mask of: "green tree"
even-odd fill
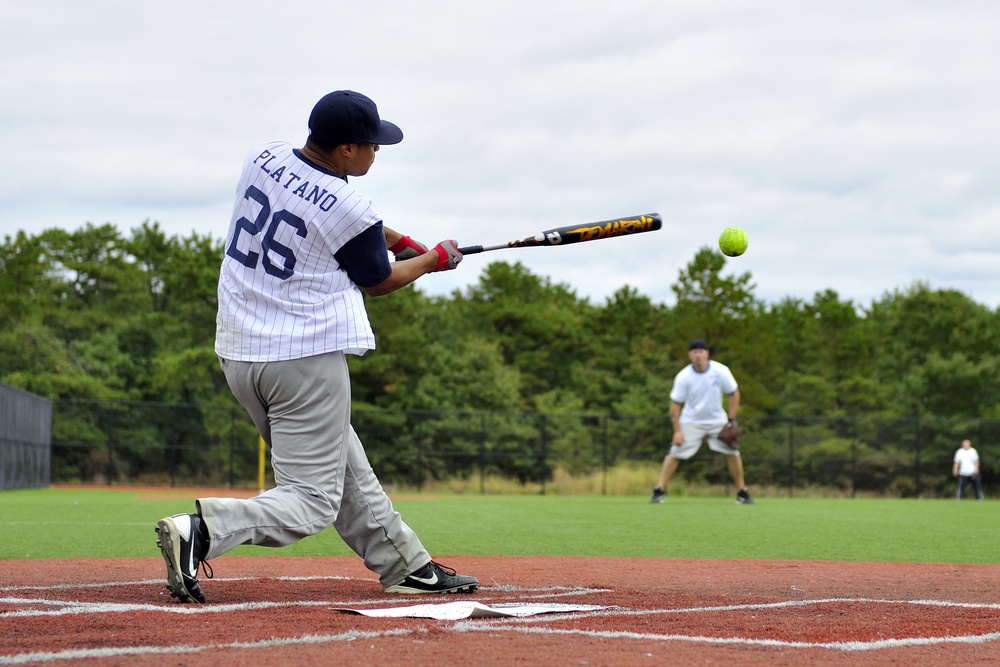
[[[443,343],[435,343],[427,347],[422,357],[422,372],[417,375],[407,396],[398,400],[397,407],[405,409],[517,411],[521,406],[522,398],[521,386],[522,378],[517,368],[505,364],[497,343],[477,336],[471,336]]]
[[[997,383],[1000,361],[991,355],[974,360],[963,352],[953,352],[945,356],[934,350],[922,363],[911,368],[902,381],[902,403],[908,413],[923,416],[954,417],[991,417],[1000,404],[1000,387]]]
[[[785,299],[771,309],[767,317],[772,334],[772,345],[777,352],[776,367],[778,372],[767,381],[779,395],[778,413],[792,415],[840,415],[863,406],[867,412],[873,407],[873,398],[883,395],[868,380],[872,375],[875,358],[875,347],[863,317],[852,301],[842,301],[833,289],[816,293],[812,304],[796,299]],[[872,392],[866,399],[861,390]]]
[[[89,224],[73,232],[56,229],[45,230],[38,237],[46,262],[48,271],[59,279],[54,285],[54,302],[45,303],[47,320],[65,340],[74,340],[110,326],[121,319],[148,308],[148,299],[142,287],[141,271],[127,250],[119,232],[110,224],[99,226]]]
[[[37,238],[27,236],[24,232],[18,232],[15,237],[6,236],[3,245],[0,245],[0,332],[30,319],[41,321],[41,313],[51,289],[43,248]]]
[[[960,400],[945,409],[939,396],[944,386],[957,392],[967,379],[976,387],[975,378],[992,366],[1000,355],[1000,322],[996,313],[972,300],[969,296],[954,290],[932,290],[926,283],[918,282],[902,292],[898,290],[873,303],[868,315],[869,337],[877,347],[877,359],[874,365],[875,377],[884,385],[892,388],[891,400],[906,415],[921,415],[928,411],[938,414],[944,409],[960,410],[959,414],[990,412],[1000,405],[989,391],[981,392],[976,400],[977,405],[960,408]],[[951,368],[940,360],[951,360],[956,364]],[[963,390],[959,395],[968,396]]]
[[[405,408],[432,409],[432,404],[416,404],[413,397],[413,387],[427,371],[425,359],[436,333],[450,340],[454,334],[441,328],[439,311],[444,308],[439,303],[426,297],[416,286],[412,285],[395,292],[375,298],[366,298],[366,307],[376,339],[376,349],[361,356],[349,356],[348,361],[351,371],[353,401],[357,404],[387,408]]]
[[[486,268],[477,285],[468,288],[464,294],[455,293],[448,312],[449,325],[497,342],[505,363],[517,369],[522,379],[522,405],[531,409],[532,397],[559,388],[570,387],[574,368],[591,354],[593,342],[587,335],[585,324],[593,313],[593,308],[564,284],[553,284],[547,279],[534,275],[519,263],[512,265],[497,261]]]
[[[678,281],[672,288],[677,298],[671,317],[674,355],[687,363],[687,345],[693,338],[702,338],[710,345],[713,359],[730,366],[740,386],[742,414],[765,413],[774,406],[775,401],[768,383],[780,367],[775,364],[777,352],[768,330],[765,305],[754,296],[755,285],[749,272],[728,276],[722,275],[727,260],[721,253],[706,247],[698,251],[690,264],[679,273]]]
[[[662,378],[673,375],[687,359],[671,357],[670,312],[666,306],[653,304],[651,300],[632,287],[626,286],[616,291],[587,321],[587,336],[592,342],[587,355],[576,366],[572,381],[577,393],[583,400],[583,408],[593,412],[621,412],[634,413],[638,410],[666,412],[668,403],[662,391]]]
[[[673,312],[679,333],[686,332],[686,336],[678,336],[678,343],[685,343],[693,338],[702,338],[709,342],[715,352],[735,346],[740,335],[741,321],[760,309],[762,305],[752,293],[755,288],[749,271],[735,276],[722,276],[726,261],[725,256],[707,246],[698,251],[693,259],[679,275],[677,283],[671,288],[677,297]]]

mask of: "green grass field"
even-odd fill
[[[394,505],[434,555],[555,555],[721,559],[732,558],[805,560],[994,563],[1000,556],[1000,505],[997,501],[789,498],[763,498],[754,506],[736,506],[730,498],[669,497],[663,505],[650,504],[647,497],[462,495],[406,495],[394,499]],[[161,516],[194,510],[192,492],[96,489],[23,490],[0,492],[0,559],[159,557],[153,527]],[[246,546],[231,553],[243,555],[347,555],[352,554],[332,529],[279,550]]]

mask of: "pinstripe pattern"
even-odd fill
[[[274,141],[255,150],[246,159],[238,188],[219,279],[216,351],[223,358],[240,361],[284,361],[336,351],[360,355],[376,346],[361,292],[333,256],[345,243],[380,220],[369,204],[345,180],[312,166],[295,155],[290,144]],[[301,229],[277,216],[283,211],[305,223]],[[247,194],[254,190],[266,197],[268,211],[257,194]],[[270,252],[261,246],[269,236],[271,241]]]

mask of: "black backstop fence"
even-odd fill
[[[44,487],[50,485],[50,462],[52,401],[0,382],[0,490]]]
[[[544,490],[557,469],[572,476],[601,475],[618,465],[644,463],[656,467],[670,446],[672,434],[669,415],[559,414],[458,411],[395,411],[367,409],[354,411],[354,425],[382,482],[418,488],[432,480],[461,479],[475,481],[497,476]],[[981,457],[983,483],[988,496],[1000,472],[1000,420],[974,419],[843,417],[746,417],[741,420],[741,450],[748,480],[757,488],[765,486],[791,496],[817,488],[850,496],[857,494],[903,497],[945,497],[955,494],[955,481],[951,474],[953,456],[962,439],[971,438]],[[241,407],[230,405],[71,401],[61,400],[53,403],[52,481],[128,485],[255,487],[258,467],[258,434]],[[728,473],[723,461],[706,449],[682,466],[681,473],[689,483],[728,484]]]

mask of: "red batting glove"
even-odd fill
[[[438,254],[438,262],[434,271],[452,270],[456,268],[463,258],[457,247],[457,242],[453,240],[447,240],[440,243],[433,248]]]
[[[403,235],[393,246],[389,247],[389,251],[393,253],[397,261],[416,257],[428,252],[428,248],[424,245],[408,236]]]

